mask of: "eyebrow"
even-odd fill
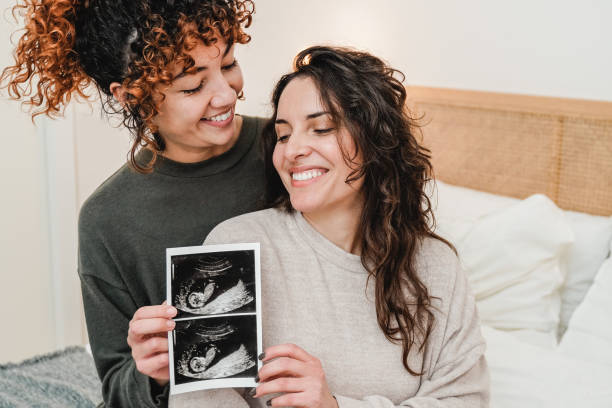
[[[314,113],[313,113],[306,116],[306,119],[309,120],[319,117],[324,115],[331,114],[330,112],[326,111],[322,111]],[[275,122],[275,124],[288,124],[288,122],[286,120],[282,119],[276,119]]]
[[[176,80],[181,78],[184,77],[189,74],[190,75],[194,74],[199,73],[208,69],[208,67],[206,66],[199,66],[201,67],[196,67],[196,71],[195,72],[191,72],[183,71],[172,80]],[[231,49],[233,44],[227,44],[223,54],[222,58],[226,57],[229,53]]]

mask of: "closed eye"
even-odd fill
[[[196,93],[200,91],[203,87],[203,82],[201,82],[196,88],[185,90],[180,91],[187,95],[191,95]]]
[[[234,68],[239,64],[235,58],[229,65],[226,65],[222,67],[223,70],[228,71]]]
[[[285,135],[277,137],[277,143],[283,143],[287,141],[289,137],[289,135]]]
[[[314,129],[314,132],[317,134],[325,134],[330,132],[334,130],[334,128],[327,128],[323,129]]]

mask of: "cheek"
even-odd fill
[[[283,155],[282,151],[283,149],[281,145],[278,144],[277,143],[273,152],[272,159],[273,164],[278,174],[279,172],[280,174],[280,170],[282,167],[282,159]]]
[[[231,88],[235,90],[237,94],[241,92],[243,88],[244,83],[242,73],[240,67],[236,67],[233,71],[227,74],[227,80]]]

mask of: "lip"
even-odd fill
[[[235,115],[234,111],[234,107],[233,105],[230,109],[230,115],[226,120],[220,121],[209,121],[201,119],[200,122],[208,126],[210,126],[220,128],[226,127],[232,123]],[[227,113],[227,111],[212,115],[213,116],[217,116],[221,114]]]
[[[298,167],[293,167],[289,169],[289,176],[291,180],[291,185],[294,187],[304,187],[317,182],[328,173],[329,169],[319,166],[302,166]],[[323,174],[319,176],[306,180],[294,180],[292,176],[294,172],[295,173],[303,172],[305,171],[312,170],[315,169],[319,169],[323,171]]]

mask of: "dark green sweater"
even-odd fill
[[[241,133],[235,145],[224,154],[200,163],[184,164],[159,157],[152,174],[140,174],[125,165],[107,180],[90,196],[81,209],[79,220],[79,267],[85,312],[90,341],[98,372],[103,384],[102,391],[106,405],[112,407],[144,407],[167,406],[168,386],[163,389],[148,377],[137,371],[126,340],[129,322],[137,309],[142,306],[162,304],[166,293],[165,251],[168,247],[200,245],[211,229],[223,220],[260,208],[264,189],[264,172],[256,141],[260,135],[263,124],[263,119],[244,117]]]

